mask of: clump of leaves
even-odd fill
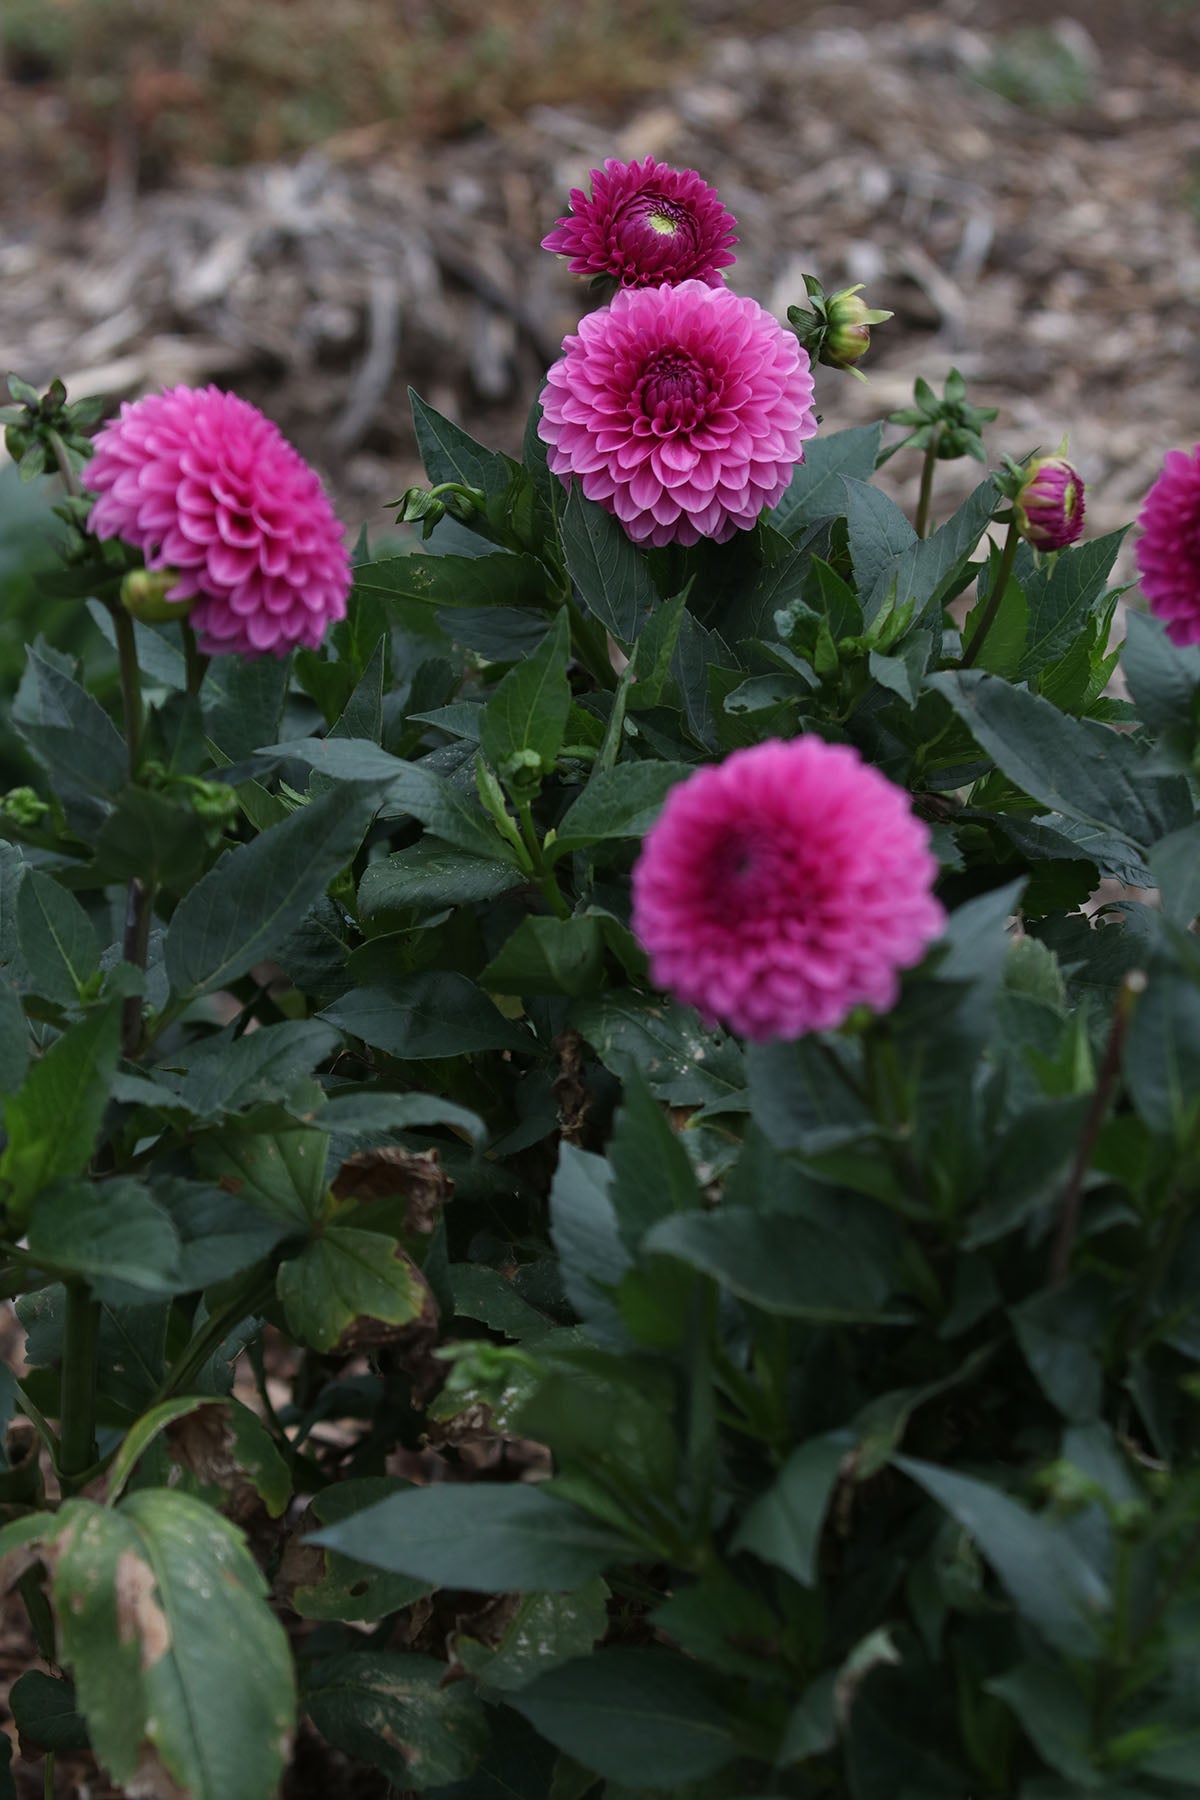
[[[492,453],[413,398],[430,485],[469,504],[403,502],[427,533],[409,555],[358,553],[351,606],[321,651],[256,662],[185,657],[170,625],[130,624],[144,725],[138,759],[69,656],[35,641],[12,708],[38,787],[0,818],[0,1085],[4,1098],[2,1274],[28,1331],[27,1370],[2,1396],[36,1431],[65,1501],[47,1507],[36,1456],[0,1474],[6,1572],[20,1582],[47,1666],[12,1691],[26,1751],[95,1756],[119,1785],[215,1800],[269,1800],[298,1718],[404,1791],[469,1796],[804,1796],[1150,1800],[1195,1786],[1200,1314],[1200,959],[1195,946],[1200,659],[1135,612],[1119,654],[1129,699],[1109,695],[1116,533],[1041,560],[1022,545],[1003,568],[986,531],[1004,501],[991,476],[929,537],[874,485],[880,426],[819,436],[775,510],[728,546],[638,551],[609,514],[549,478],[533,417],[522,463]],[[629,921],[629,868],[668,791],[700,763],[802,731],[857,746],[930,821],[949,925],[888,1014],[797,1041],[745,1046],[653,989]],[[45,590],[117,637],[110,565],[88,544]]]

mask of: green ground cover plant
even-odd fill
[[[616,294],[570,337],[532,413],[521,462],[493,453],[413,396],[428,482],[398,505],[422,539],[404,554],[343,551],[316,481],[255,410],[209,390],[152,397],[107,424],[14,380],[8,442],[23,474],[62,480],[63,567],[36,577],[46,619],[89,616],[117,653],[122,691],[98,700],[69,651],[35,638],[10,713],[34,772],[0,806],[0,1279],[28,1334],[24,1372],[0,1380],[8,1425],[0,1570],[25,1604],[41,1657],[10,1695],[24,1753],[54,1761],[87,1749],[130,1795],[270,1800],[301,1722],[406,1793],[458,1800],[790,1796],[827,1800],[1155,1800],[1195,1790],[1200,1762],[1200,993],[1197,738],[1200,731],[1200,464],[1176,452],[1145,509],[1139,555],[1146,599],[1111,649],[1120,534],[1084,537],[1082,484],[1063,451],[987,470],[987,413],[956,376],[885,425],[816,428],[810,363],[856,363],[880,315],[815,283],[788,331],[724,287],[729,220],[701,182],[651,164],[608,164],[549,239]],[[946,524],[928,528],[938,465],[969,455],[982,479]],[[892,454],[912,462],[915,523],[873,480]]]

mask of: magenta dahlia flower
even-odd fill
[[[858,1004],[886,1012],[898,998],[898,971],[916,964],[944,926],[944,911],[930,890],[938,871],[926,826],[913,815],[908,796],[849,747],[806,736],[787,742],[774,740],[732,753],[721,763],[700,769],[671,790],[659,818],[647,835],[633,873],[633,929],[648,952],[654,983],[752,1040],[786,1039],[838,1026]]]
[[[1136,550],[1141,587],[1152,612],[1164,621],[1167,635],[1177,647],[1200,643],[1200,444],[1189,453],[1174,449],[1166,454],[1163,471],[1152,486],[1138,519],[1142,534]]]
[[[610,277],[626,288],[678,283],[693,278],[715,287],[724,284],[723,268],[736,261],[728,246],[737,242],[734,217],[724,208],[715,190],[693,170],[678,171],[649,157],[640,163],[607,159],[603,170],[591,170],[592,196],[576,188],[570,195],[570,211],[542,241],[543,248],[568,257],[570,271],[595,277]]]
[[[297,644],[317,648],[329,624],[344,617],[352,577],[341,529],[315,472],[266,417],[249,402],[217,389],[178,387],[122,406],[119,417],[98,432],[86,479],[97,497],[88,526],[99,538],[119,538],[142,550],[148,567],[178,572],[169,600],[196,599],[189,616],[205,654],[282,655]]]
[[[585,317],[547,376],[538,435],[549,445],[548,467],[565,481],[578,476],[585,495],[613,512],[636,542],[692,544],[702,537],[724,542],[780,500],[817,424],[811,405],[813,385],[807,352],[756,302],[694,280],[674,286],[621,291],[608,307]]]
[[[1015,507],[1022,535],[1036,549],[1047,552],[1060,550],[1075,542],[1082,532],[1085,513],[1084,484],[1072,465],[1060,454],[1035,459],[1026,469],[1024,482],[1017,496]]]

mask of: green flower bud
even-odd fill
[[[123,607],[134,618],[144,623],[156,623],[185,618],[192,608],[198,596],[176,600],[167,599],[168,591],[177,584],[180,575],[174,570],[150,570],[145,568],[132,570],[126,575],[121,585],[120,596]]]
[[[860,297],[861,284],[830,296],[827,305],[827,331],[819,355],[820,361],[835,368],[848,369],[862,358],[870,347],[870,327],[894,317],[892,312],[869,308]]]
[[[0,799],[0,811],[16,825],[26,828],[36,827],[41,818],[51,809],[29,786],[18,786],[7,791]]]

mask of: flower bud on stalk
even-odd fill
[[[1022,535],[1035,549],[1045,552],[1058,551],[1072,544],[1082,533],[1085,513],[1084,483],[1062,453],[1035,459],[1025,468],[1023,484],[1014,499],[1014,514]]]
[[[170,569],[152,570],[143,568],[129,571],[122,582],[120,593],[121,604],[134,619],[144,623],[157,623],[186,618],[198,596],[171,601],[167,596],[180,580],[178,572]]]
[[[811,357],[827,366],[850,371],[861,381],[867,378],[854,366],[865,355],[870,345],[870,327],[894,317],[892,312],[869,308],[860,296],[863,283],[826,296],[820,283],[815,277],[805,276],[805,287],[812,305],[811,312],[799,307],[788,307],[788,322]]]

